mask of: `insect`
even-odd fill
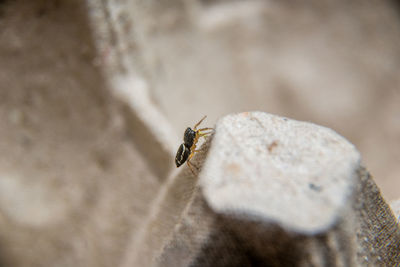
[[[186,161],[188,166],[189,166],[193,174],[195,174],[193,170],[192,165],[190,162],[190,160],[193,156],[195,152],[199,152],[196,149],[196,145],[200,137],[203,137],[211,133],[209,130],[215,130],[212,128],[206,128],[196,129],[207,116],[204,116],[192,129],[189,127],[185,130],[183,139],[184,141],[179,147],[175,158],[175,162],[177,167],[179,167]]]

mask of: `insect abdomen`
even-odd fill
[[[181,144],[179,147],[179,148],[176,155],[175,162],[177,167],[181,166],[188,158],[190,154],[190,148],[188,148],[185,144]]]

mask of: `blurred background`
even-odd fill
[[[126,255],[125,247],[130,243],[163,181],[159,174],[174,168],[172,160],[186,126],[192,126],[204,115],[208,115],[205,126],[213,126],[219,118],[230,113],[259,110],[332,128],[355,145],[361,153],[364,164],[371,173],[387,200],[400,199],[400,3],[394,0],[378,1],[304,1],[174,0],[168,1],[110,0],[64,1],[60,0],[6,1],[0,1],[0,198],[1,262],[6,266],[117,266]],[[129,104],[134,123],[127,123],[126,112],[120,105]],[[165,168],[154,171],[162,163],[153,165],[157,160],[168,163]],[[161,143],[160,150],[150,149],[152,141]],[[159,159],[152,159],[147,153],[161,155]],[[163,155],[172,161],[162,161]]]
[[[399,2],[392,1],[277,1],[189,1],[182,7],[172,5],[155,7],[149,3],[137,12],[138,21],[137,30],[143,38],[139,44],[145,65],[142,69],[150,82],[151,92],[154,100],[180,136],[184,128],[193,124],[206,113],[209,117],[207,123],[212,125],[219,117],[232,112],[259,110],[301,120],[313,122],[333,129],[353,143],[360,151],[365,165],[375,178],[387,199],[399,198],[400,180],[400,16]]]

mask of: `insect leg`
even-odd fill
[[[215,131],[215,129],[213,128],[204,128],[197,130],[199,131],[203,131],[210,130]]]
[[[197,128],[201,123],[207,116],[204,116],[194,127],[195,132]]]
[[[187,164],[190,168],[193,174],[195,175],[195,172],[193,170],[193,166],[197,169],[199,169],[193,165],[193,164],[192,165],[190,161],[192,157],[193,157],[195,152],[198,152],[194,149],[196,148],[195,144],[193,150],[190,151],[192,151],[187,160]]]
[[[210,135],[212,132],[213,131],[209,132],[202,132],[202,130],[198,130],[198,136],[199,138],[205,136]]]
[[[195,174],[195,173],[193,169],[192,165],[188,159],[187,164],[188,165],[190,169],[193,174],[194,176]]]

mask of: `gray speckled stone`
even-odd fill
[[[203,153],[198,153],[194,158],[199,164],[198,182],[200,189],[196,186],[186,207],[180,214],[172,235],[165,238],[156,266],[291,266],[395,266],[400,260],[399,242],[400,230],[398,223],[367,170],[360,163],[360,155],[353,145],[330,129],[310,123],[297,121],[261,112],[248,112],[239,114],[228,115],[217,122],[215,134],[202,146]],[[188,169],[175,176],[176,185],[193,178]],[[167,217],[157,216],[154,221],[165,223]],[[169,192],[173,195],[175,186],[171,186]],[[173,204],[166,198],[161,202]]]
[[[200,182],[207,203],[218,213],[230,213],[253,217],[268,221],[276,222],[282,226],[301,232],[316,233],[323,231],[333,224],[340,210],[344,208],[354,189],[356,172],[360,166],[360,155],[354,146],[345,139],[330,129],[310,123],[297,121],[260,112],[247,112],[236,115],[229,115],[221,119],[217,124],[216,131],[211,149],[200,178]]]

